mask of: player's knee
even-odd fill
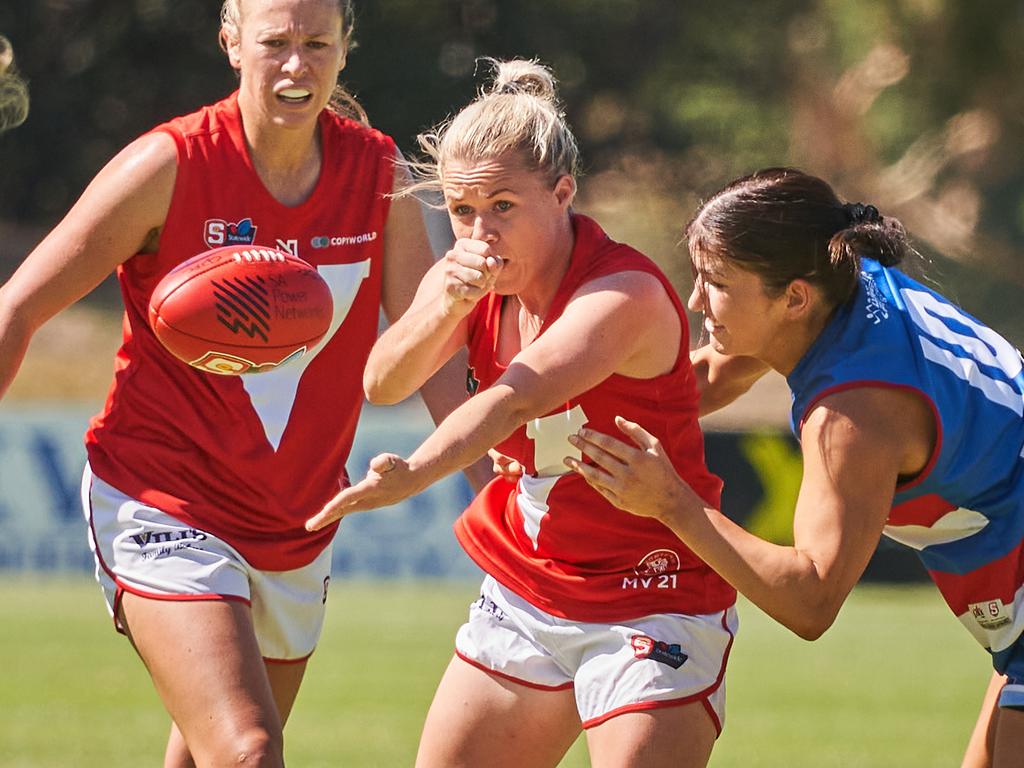
[[[275,734],[264,728],[253,727],[240,732],[229,738],[221,745],[221,756],[216,765],[231,766],[240,766],[244,768],[283,768],[283,741],[279,733]]]

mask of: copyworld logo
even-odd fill
[[[311,246],[315,249],[321,249],[330,247],[359,245],[375,241],[378,237],[377,231],[372,231],[350,236],[316,236],[310,239]]]

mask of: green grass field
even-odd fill
[[[949,613],[932,587],[893,588],[859,587],[826,637],[811,645],[792,636],[745,603],[741,605],[741,630],[730,662],[728,722],[710,763],[713,767],[932,768],[958,765],[989,675],[986,656]],[[0,577],[0,765],[4,768],[159,766],[168,722],[141,663],[108,624],[97,586],[85,579],[33,580]],[[395,767],[412,765],[421,723],[435,685],[451,653],[453,634],[476,590],[473,584],[348,583],[334,580],[326,629],[286,733],[289,766]],[[561,764],[569,768],[588,766],[586,748],[579,742]]]

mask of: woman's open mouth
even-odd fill
[[[289,104],[302,104],[308,102],[312,97],[311,92],[303,88],[286,88],[276,94],[277,98],[282,101]]]

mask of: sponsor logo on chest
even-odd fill
[[[251,218],[247,217],[235,222],[230,222],[226,220],[217,218],[207,219],[204,224],[203,240],[208,248],[214,248],[222,246],[239,245],[250,245],[254,243],[257,229]]]
[[[378,231],[370,231],[368,232],[339,235],[323,235],[315,236],[310,239],[310,245],[315,249],[323,249],[333,247],[344,247],[361,245],[373,242],[378,239]]]

